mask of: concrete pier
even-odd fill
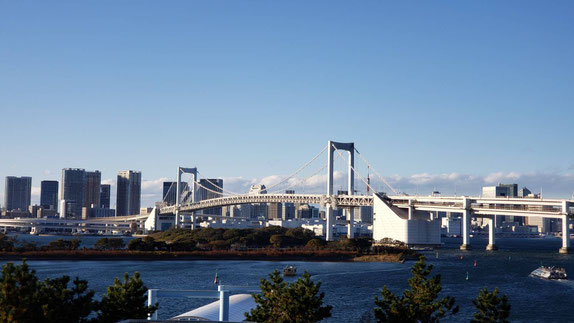
[[[566,201],[563,201],[562,204],[562,240],[562,246],[559,250],[560,255],[561,254],[568,254],[573,252],[573,251],[570,245],[570,232],[569,228],[570,224],[570,219],[568,213],[570,204]]]
[[[489,235],[489,243],[486,248],[487,251],[499,250],[495,242],[495,216],[492,216],[492,217],[488,219]]]
[[[462,229],[463,233],[462,235],[463,239],[463,243],[460,247],[460,250],[471,250],[472,248],[470,242],[470,224],[471,212],[469,209],[470,205],[470,201],[469,200],[465,198],[463,201],[463,207],[464,209],[462,213]]]

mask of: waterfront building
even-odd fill
[[[91,207],[83,207],[82,210],[82,219],[94,218],[109,217],[115,217],[115,211],[116,210],[107,208]]]
[[[7,176],[5,180],[5,192],[4,201],[5,209],[8,211],[18,210],[27,212],[29,207],[31,203],[31,197],[32,177],[23,177]]]
[[[86,172],[85,196],[83,206],[86,207],[100,207],[101,181],[101,173],[97,170],[92,172],[90,171]]]
[[[41,193],[40,204],[44,210],[45,209],[57,210],[58,204],[58,185],[59,185],[58,181],[46,180],[41,182]]]
[[[299,211],[300,216],[299,218],[303,219],[307,219],[312,218],[312,213],[311,206],[307,204],[301,204],[298,211]]]
[[[199,181],[198,196],[198,201],[210,199],[218,198],[223,196],[223,179],[202,179]],[[214,208],[210,208],[203,210],[202,214],[211,215],[222,215],[222,207],[216,207]]]
[[[282,208],[282,214],[281,218],[284,220],[293,219],[296,217],[296,211],[294,203],[283,203]]]
[[[283,210],[282,203],[268,203],[267,206],[268,210],[267,211],[268,219],[281,219],[282,217],[282,212]]]
[[[281,218],[284,220],[292,219],[296,218],[296,215],[297,211],[294,203],[283,203],[281,213]],[[295,194],[295,190],[287,190],[286,189],[285,194]]]
[[[518,184],[500,184],[500,183],[496,186],[486,186],[482,188],[482,197],[485,198],[508,197],[519,197]],[[502,227],[503,222],[517,222],[520,224],[524,224],[524,219],[521,217],[503,216],[495,215],[495,227],[498,228]],[[526,189],[528,192],[530,191]]]
[[[118,171],[117,180],[116,214],[119,216],[132,215],[139,214],[141,203],[141,172],[137,171],[128,170],[126,171]]]
[[[100,208],[108,209],[110,208],[111,194],[111,185],[107,184],[102,184],[100,187]]]
[[[363,206],[359,207],[359,221],[365,223],[372,223],[373,221],[373,207],[371,206]],[[357,217],[357,212],[355,212],[355,217]]]
[[[41,205],[33,204],[35,205],[30,205],[28,208],[28,212],[31,217],[36,217],[40,218],[41,216],[41,212],[42,208]]]
[[[86,173],[84,169],[74,168],[66,168],[62,170],[62,176],[60,194],[60,200],[64,201],[65,211],[60,208],[61,216],[68,218],[72,217],[80,218],[82,214],[82,208],[84,204],[85,195]]]

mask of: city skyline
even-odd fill
[[[2,2],[0,13],[0,62],[0,110],[5,122],[1,147],[10,157],[0,161],[0,176],[32,176],[32,203],[39,204],[39,189],[41,180],[58,180],[62,168],[100,169],[102,184],[112,184],[112,196],[116,196],[115,172],[131,168],[142,172],[142,207],[160,199],[163,181],[174,181],[177,166],[196,167],[208,178],[223,178],[226,189],[245,192],[252,184],[270,184],[296,170],[331,139],[354,144],[391,184],[410,194],[428,194],[435,188],[447,194],[479,195],[481,186],[515,182],[547,197],[570,198],[574,190],[574,152],[569,149],[572,136],[569,131],[574,118],[573,67],[574,46],[570,37],[574,33],[573,4],[567,1],[544,3],[531,1],[466,3],[391,3],[369,2],[352,5],[344,2],[234,3],[172,1],[169,5],[154,3],[133,4],[112,2],[84,3]],[[23,132],[18,121],[34,124]],[[322,182],[317,180],[313,187],[320,190]]]

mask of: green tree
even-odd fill
[[[104,294],[98,306],[97,321],[105,323],[110,322],[116,322],[125,319],[144,319],[157,310],[157,305],[147,306],[147,289],[140,278],[139,272],[135,272],[132,278],[125,272],[122,283],[117,277],[114,281],[114,284],[108,287],[106,294]]]
[[[306,248],[315,249],[319,249],[323,248],[326,244],[326,241],[322,239],[318,238],[314,238],[314,239],[308,241],[305,246]]]
[[[473,318],[471,322],[476,323],[488,322],[507,323],[510,312],[511,306],[508,302],[507,295],[498,296],[499,292],[498,288],[495,288],[493,292],[489,294],[487,286],[480,291],[477,299],[472,301],[478,311],[473,314]]]
[[[262,278],[260,282],[261,294],[254,294],[253,296],[257,306],[248,313],[245,313],[246,320],[257,322],[271,322],[284,323],[288,322],[301,323],[317,322],[323,319],[331,316],[331,305],[323,306],[324,293],[319,293],[321,282],[315,283],[310,279],[310,275],[306,272],[294,283],[289,284],[283,280],[279,271],[276,270],[269,275],[269,280]]]
[[[429,277],[434,266],[425,264],[426,257],[421,256],[418,262],[415,263],[411,269],[413,275],[408,281],[410,288],[404,291],[402,296],[396,296],[384,285],[381,295],[381,299],[375,296],[375,306],[374,313],[378,322],[437,322],[442,318],[449,314],[456,314],[458,311],[458,306],[454,307],[455,298],[448,296],[438,300],[438,295],[442,289],[440,275]]]
[[[0,250],[5,251],[11,251],[14,249],[15,239],[13,239],[9,237],[5,234],[4,233],[0,233]]]
[[[74,286],[70,291],[68,288],[69,276],[53,279],[47,279],[42,282],[37,279],[34,270],[30,270],[25,261],[20,266],[9,263],[3,265],[0,281],[0,322],[17,322],[21,323],[34,322],[85,322],[95,305],[92,299],[94,292],[87,290],[87,282],[78,279],[74,279]]]
[[[65,322],[63,323],[88,322],[87,318],[94,309],[97,303],[93,301],[94,291],[88,289],[88,285],[87,281],[78,279],[78,277],[74,280],[72,290],[68,289],[68,284],[70,280],[70,276],[64,276],[59,278],[53,279],[48,278],[41,284],[40,291],[40,297],[43,303],[41,306],[44,318],[43,322]]]
[[[68,240],[58,239],[50,242],[48,246],[49,251],[50,250],[77,250],[81,243],[81,240],[76,238],[77,239]]]
[[[96,241],[95,246],[94,244],[95,249],[104,250],[111,250],[120,249],[124,247],[125,245],[122,238],[101,238]]]
[[[43,318],[41,306],[41,300],[39,296],[40,283],[35,275],[35,271],[29,269],[28,265],[23,261],[22,265],[15,266],[13,263],[8,263],[2,266],[2,275],[0,278],[0,322],[41,322]]]

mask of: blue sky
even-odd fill
[[[98,168],[112,183],[118,169],[142,170],[149,202],[156,197],[160,180],[174,177],[176,166],[197,166],[205,176],[228,178],[229,188],[241,189],[266,177],[280,178],[307,161],[330,140],[352,141],[381,174],[406,191],[438,189],[446,193],[477,194],[483,184],[514,181],[556,197],[570,197],[574,189],[574,159],[572,125],[574,118],[574,3],[570,1],[361,1],[0,1],[0,117],[2,121],[0,141],[0,175],[32,176],[35,188],[44,179],[59,179],[62,167]]]

